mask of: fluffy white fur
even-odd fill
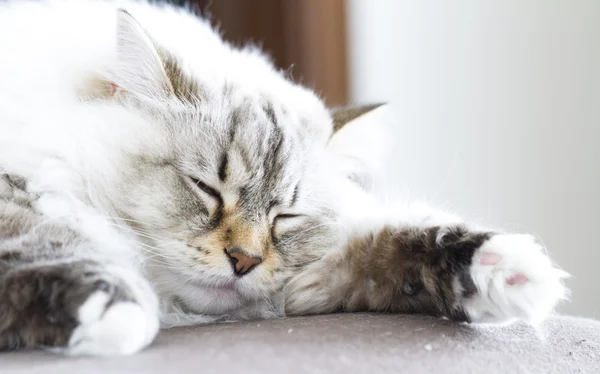
[[[117,171],[122,171],[129,154],[160,154],[168,152],[164,126],[116,105],[90,105],[80,99],[86,84],[97,76],[116,81],[122,89],[148,98],[161,97],[156,81],[161,72],[156,65],[156,56],[143,47],[155,42],[168,47],[170,53],[183,58],[180,65],[191,77],[201,77],[207,91],[220,90],[225,83],[231,82],[243,87],[242,95],[251,96],[258,92],[274,92],[282,102],[294,103],[297,110],[313,114],[321,121],[312,121],[302,130],[314,138],[313,143],[322,146],[330,136],[330,127],[310,128],[311,123],[329,123],[328,114],[316,95],[285,80],[262,54],[252,49],[238,50],[225,45],[207,23],[181,9],[165,5],[150,5],[142,1],[90,1],[49,0],[45,1],[13,1],[0,5],[0,45],[4,46],[0,69],[11,73],[0,75],[0,164],[6,172],[27,178],[29,191],[41,196],[35,207],[51,220],[65,221],[74,230],[83,234],[100,253],[93,254],[127,266],[147,264],[147,250],[161,246],[161,240],[155,240],[152,246],[144,243],[144,237],[127,229],[115,210],[115,196],[129,197],[116,189]],[[259,302],[249,305],[239,300],[237,293],[227,297],[226,291],[188,284],[185,268],[180,275],[147,270],[158,293],[170,293],[172,288],[187,294],[195,308],[210,315],[192,315],[163,299],[159,310],[154,292],[139,292],[137,296],[145,311],[141,314],[130,307],[115,305],[103,319],[81,325],[75,333],[69,353],[91,354],[130,353],[142,348],[156,332],[155,317],[160,315],[165,326],[209,322],[227,315],[240,317],[282,315],[282,306]],[[239,287],[253,298],[263,298],[269,293],[253,283],[262,275],[257,271],[242,281]],[[144,327],[123,330],[123,321],[131,317],[133,312],[141,320],[146,312]],[[164,240],[166,258],[177,257],[178,244]],[[137,215],[152,217],[156,208],[151,202],[138,208]],[[179,104],[164,100],[147,105],[163,105],[176,112]],[[140,25],[118,15],[118,9],[127,9]],[[230,274],[229,264],[225,262],[214,267],[214,272]],[[201,281],[208,285],[221,282],[223,277],[210,275]],[[326,171],[334,162],[323,158],[318,165]],[[121,345],[111,346],[124,335],[135,335]],[[115,332],[116,336],[98,335],[97,329]],[[219,106],[205,110],[219,113]],[[135,274],[129,282],[134,284],[139,276]],[[146,30],[152,37],[152,42],[146,38]],[[312,180],[322,179],[315,172]],[[318,188],[310,194],[319,195]]]

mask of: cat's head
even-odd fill
[[[325,190],[332,173],[327,171],[323,154],[334,130],[361,112],[339,112],[334,126],[330,112],[314,93],[289,81],[276,71],[266,59],[253,50],[238,51],[222,46],[221,56],[203,56],[213,62],[176,55],[151,37],[130,14],[120,11],[118,17],[117,54],[116,65],[97,83],[95,94],[104,105],[115,105],[132,114],[132,122],[141,122],[139,132],[121,160],[120,173],[115,179],[114,209],[144,241],[148,271],[159,291],[168,296],[183,309],[197,313],[222,314],[256,300],[267,298],[269,294],[279,288],[295,267],[314,260],[336,241],[337,217]]]

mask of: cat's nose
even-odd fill
[[[232,265],[234,273],[239,276],[242,276],[248,273],[263,261],[262,257],[251,256],[242,250],[238,248],[231,248],[229,249],[225,249],[225,252],[229,259]]]

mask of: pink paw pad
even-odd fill
[[[480,258],[480,264],[483,265],[494,265],[498,264],[501,260],[501,256],[495,253],[483,252]]]
[[[520,273],[518,273],[506,279],[506,283],[509,285],[521,285],[526,283],[529,279],[524,275]]]

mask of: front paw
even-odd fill
[[[482,244],[480,248],[474,253],[469,270],[469,274],[477,290],[464,299],[461,306],[473,322],[502,322],[517,319],[522,319],[533,323],[541,321],[551,313],[559,301],[567,298],[568,291],[562,280],[568,277],[567,273],[555,266],[542,247],[531,235],[508,234],[495,234]]]
[[[12,341],[18,341],[21,346],[45,348],[70,355],[123,355],[135,353],[150,344],[158,330],[157,300],[153,292],[143,279],[135,276],[127,269],[84,261],[39,266],[17,270],[4,281],[5,290],[11,290],[7,298],[8,308],[11,312],[12,323],[5,330],[8,334],[12,334]]]
[[[158,329],[158,323],[155,315],[151,315],[139,304],[133,301],[115,301],[111,294],[104,291],[95,291],[78,309],[79,326],[73,330],[66,348],[58,350],[70,355],[91,355],[95,356],[126,355],[136,353],[151,343]]]

